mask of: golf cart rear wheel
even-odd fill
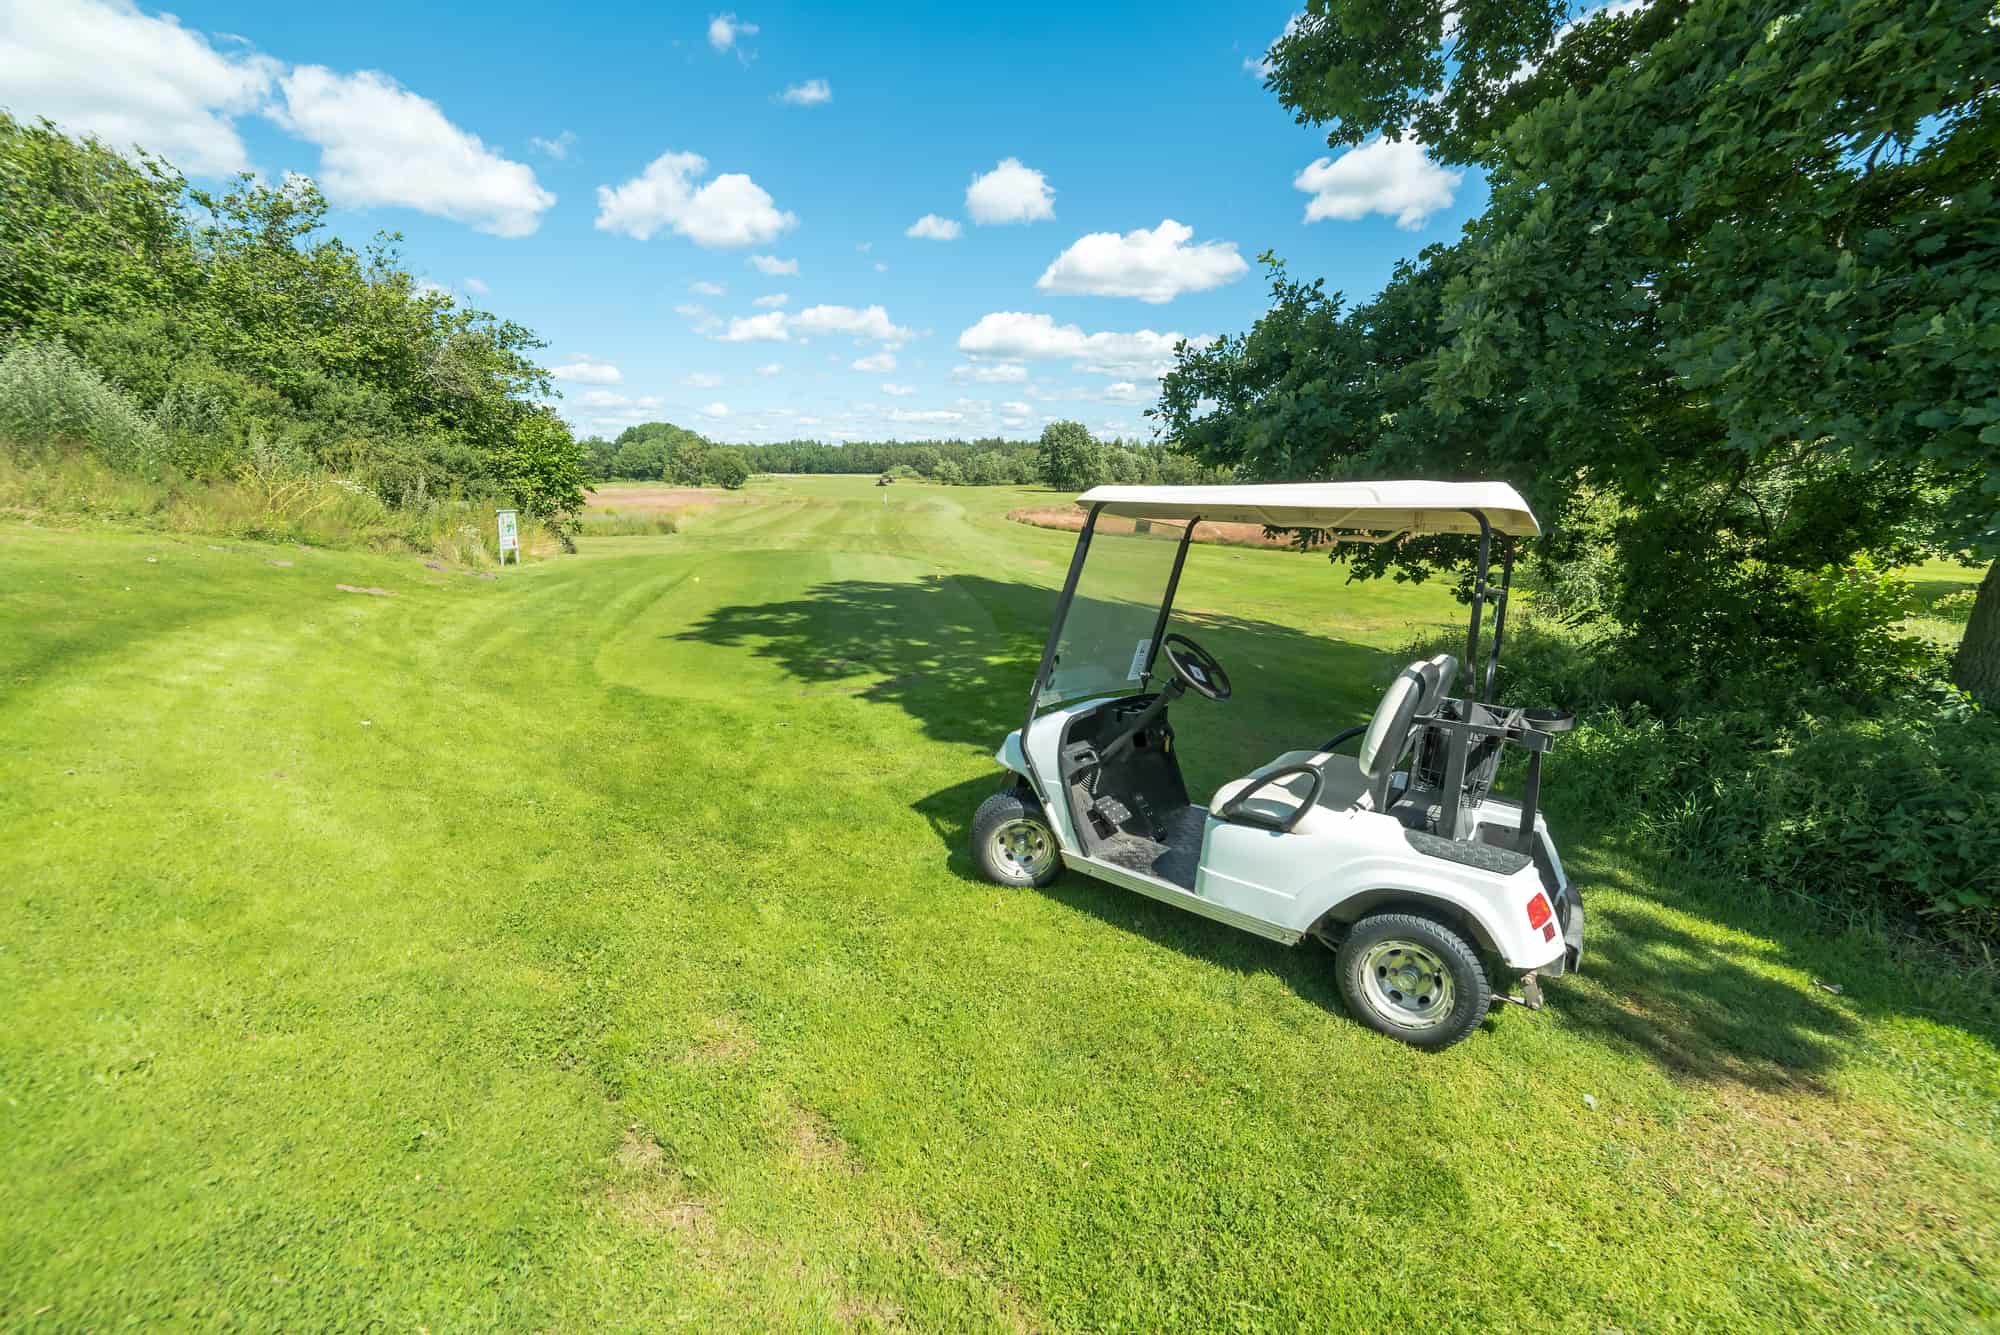
[[[1361,919],[1348,933],[1335,955],[1340,988],[1351,1016],[1377,1032],[1424,1049],[1442,1049],[1462,1039],[1488,1014],[1492,993],[1487,974],[1475,950],[1456,930],[1433,918],[1416,913],[1384,913]]]
[[[1018,886],[1043,886],[1053,881],[1062,869],[1060,850],[1044,812],[1037,800],[1016,791],[994,794],[979,807],[972,822],[971,835],[972,852],[982,874],[997,884]]]

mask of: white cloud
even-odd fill
[[[890,420],[901,423],[945,424],[963,420],[964,414],[949,410],[914,410],[892,409],[886,414]]]
[[[63,3],[29,1],[0,5],[0,101],[19,118],[43,116],[72,131],[97,135],[118,150],[141,146],[198,175],[223,176],[250,168],[249,158],[231,118],[261,106],[282,66],[254,52],[218,52],[205,34],[182,27],[173,15],[147,16],[128,3],[73,0]]]
[[[695,332],[705,334],[722,327],[722,320],[706,307],[698,303],[680,303],[672,308],[675,313],[688,319]]]
[[[1017,159],[1010,157],[1002,161],[992,171],[975,177],[965,194],[967,211],[974,222],[981,224],[1003,224],[1053,218],[1053,193],[1042,172],[1027,167]]]
[[[798,259],[780,259],[774,256],[758,254],[749,257],[747,262],[764,274],[770,276],[796,275],[799,271]]]
[[[1148,328],[1128,333],[1112,332],[1086,333],[1075,325],[1058,325],[1048,315],[1017,312],[992,312],[962,332],[957,343],[961,353],[1013,362],[1040,360],[1071,360],[1079,369],[1112,377],[1160,376],[1171,366],[1174,345],[1183,337],[1177,332],[1158,333]],[[1206,335],[1188,341],[1202,347],[1213,339]]]
[[[703,372],[692,372],[683,377],[683,385],[695,388],[711,388],[720,386],[723,382],[723,378],[718,374]]]
[[[597,229],[624,233],[644,242],[665,226],[706,248],[733,247],[767,242],[798,223],[795,214],[777,209],[771,196],[745,174],[727,172],[696,188],[693,180],[707,171],[708,161],[699,154],[668,152],[653,160],[640,175],[615,188],[599,185]]]
[[[709,404],[699,410],[702,416],[717,419],[729,417],[730,411],[729,406],[724,402],[717,401]]]
[[[1025,381],[1029,375],[1026,367],[1011,363],[979,364],[965,363],[953,368],[952,375],[958,378],[969,378],[982,383],[1005,383]]]
[[[490,286],[483,280],[476,277],[468,277],[463,280],[463,284],[467,291],[475,295],[483,296],[490,294]]]
[[[832,101],[832,95],[829,83],[823,79],[812,79],[802,83],[788,87],[781,96],[781,100],[789,104],[803,106],[819,105]]]
[[[422,297],[438,296],[449,300],[455,296],[449,287],[426,278],[415,280],[411,287],[415,296]]]
[[[721,335],[721,340],[729,342],[770,341],[790,341],[784,312],[774,311],[768,314],[730,320],[727,332]]]
[[[890,383],[883,383],[881,387],[882,392],[889,395],[899,397],[913,396],[917,391],[914,386]]]
[[[622,408],[655,409],[663,406],[663,398],[651,395],[631,397],[612,391],[593,389],[580,392],[573,401],[580,406],[599,409]]]
[[[886,351],[857,359],[852,364],[852,369],[866,373],[881,373],[896,369],[897,359],[893,353]]]
[[[906,229],[905,236],[913,238],[946,241],[957,239],[961,234],[962,228],[958,222],[935,214],[926,214]]]
[[[1255,74],[1261,79],[1269,76],[1273,68],[1270,56],[1270,46],[1275,46],[1277,41],[1295,32],[1305,16],[1301,14],[1294,14],[1287,21],[1278,39],[1274,39],[1261,56],[1250,58],[1245,58],[1242,62],[1242,68],[1247,72]]]
[[[779,309],[755,316],[733,319],[720,339],[731,342],[770,341],[787,342],[794,331],[806,335],[847,335],[897,345],[913,337],[913,331],[893,324],[882,305],[873,305],[863,308],[819,304],[791,315]],[[892,359],[885,365],[862,366],[858,369],[882,371],[894,368]]]
[[[782,373],[784,366],[780,363],[773,362],[762,365],[756,368],[756,374],[763,377],[774,377]]]
[[[790,319],[792,327],[810,334],[847,334],[888,343],[902,343],[913,337],[913,331],[894,325],[881,305],[858,308],[835,305],[819,305],[803,309]]]
[[[768,309],[773,309],[785,306],[789,300],[788,293],[773,293],[755,298],[752,304],[757,307]]]
[[[714,297],[726,296],[727,288],[725,284],[704,280],[690,283],[690,290],[698,294]]]
[[[622,372],[616,365],[594,361],[588,357],[578,357],[569,363],[552,369],[549,374],[557,380],[593,385],[619,384],[623,382]]]
[[[1191,246],[1192,228],[1167,218],[1154,229],[1137,229],[1122,235],[1110,232],[1086,234],[1061,253],[1036,282],[1040,290],[1056,293],[1132,297],[1153,304],[1165,303],[1181,293],[1207,290],[1241,278],[1248,270],[1234,243],[1211,240]]]
[[[402,88],[386,76],[370,71],[344,76],[322,66],[300,66],[280,80],[285,102],[270,113],[280,125],[321,148],[319,182],[331,202],[342,207],[402,206],[469,224],[479,230],[505,237],[524,237],[537,230],[541,214],[556,202],[556,196],[540,186],[531,168],[503,157],[448,120],[436,103]]]
[[[1016,417],[1025,417],[1033,414],[1033,407],[1028,403],[1013,401],[1006,401],[999,405],[1001,412]]]
[[[558,161],[566,159],[569,150],[576,140],[576,135],[571,130],[564,130],[552,139],[533,135],[529,141],[530,148],[548,157]]]
[[[1102,396],[1106,401],[1121,402],[1139,402],[1143,396],[1134,382],[1116,382],[1106,387]]]
[[[1451,204],[1463,173],[1443,169],[1428,159],[1422,146],[1413,140],[1390,141],[1378,136],[1334,159],[1320,158],[1306,168],[1294,179],[1295,188],[1313,195],[1306,208],[1304,221],[1357,220],[1373,212],[1393,216],[1399,229],[1416,230],[1428,217]]]
[[[711,17],[707,29],[707,37],[712,48],[719,53],[726,53],[736,46],[738,39],[757,35],[760,30],[757,24],[740,21],[733,11]]]
[[[878,261],[874,263],[873,267],[875,272],[880,273],[888,272],[889,267],[886,263]]]

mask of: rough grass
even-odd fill
[[[493,502],[439,498],[420,511],[392,509],[355,484],[319,475],[247,468],[234,478],[217,481],[183,478],[166,471],[150,478],[113,468],[80,447],[10,445],[0,440],[0,515],[58,526],[104,523],[141,527],[167,534],[216,536],[378,552],[417,551],[453,565],[487,567],[499,564]],[[549,557],[560,548],[555,535],[529,516],[518,521],[522,552],[527,560]]]
[[[0,1326],[205,1325],[462,1329],[1975,1329],[2000,1315],[2000,1068],[1991,1003],[1954,979],[1895,972],[1860,938],[1823,939],[1666,867],[1618,832],[1552,816],[1591,905],[1589,972],[1551,985],[1547,1013],[1498,1013],[1464,1045],[1431,1057],[1380,1041],[1342,1015],[1323,952],[1278,947],[1074,876],[1040,892],[1003,891],[974,879],[962,848],[967,817],[996,781],[990,753],[1018,718],[1070,537],[1005,520],[1046,495],[831,479],[763,483],[674,537],[585,537],[582,556],[479,580],[426,570],[418,560],[83,526],[65,533],[0,522],[0,1009]],[[1200,789],[1362,717],[1417,623],[1452,615],[1441,590],[1343,583],[1319,556],[1205,547],[1189,554],[1185,623],[1232,669],[1236,699],[1176,710],[1189,782]],[[1164,545],[1106,537],[1107,569],[1143,570]]]

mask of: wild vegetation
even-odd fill
[[[259,493],[310,495],[322,510],[340,488],[367,498],[387,517],[369,522],[407,534],[454,524],[452,513],[465,498],[503,498],[561,537],[582,505],[582,454],[548,402],[550,383],[532,356],[540,344],[528,330],[425,287],[400,266],[393,235],[380,236],[361,253],[322,233],[327,205],[312,182],[295,177],[273,186],[245,176],[220,193],[196,189],[162,160],[133,157],[0,114],[0,435],[20,466],[80,448],[117,473],[183,499],[202,486],[231,492],[230,506]]]
[[[1180,352],[1158,409],[1166,429],[1207,462],[1255,479],[1402,475],[1509,478],[1526,490],[1552,538],[1523,552],[1547,653],[1512,686],[1600,712],[1569,763],[1601,765],[1582,785],[1640,799],[1640,819],[1692,862],[1721,866],[1843,921],[1858,913],[2000,945],[2000,880],[1980,848],[2000,847],[2000,804],[1977,776],[2000,771],[2000,574],[1988,570],[1953,660],[1905,624],[1917,601],[1893,569],[1928,557],[1983,564],[2000,554],[2000,284],[1992,152],[2000,126],[2000,46],[1963,37],[1991,28],[1985,4],[1675,2],[1598,13],[1536,65],[1522,62],[1557,39],[1561,11],[1523,3],[1460,13],[1442,2],[1396,18],[1380,0],[1336,0],[1312,7],[1273,47],[1268,85],[1301,122],[1326,125],[1333,145],[1415,134],[1443,161],[1483,169],[1491,203],[1456,242],[1428,247],[1374,297],[1354,305],[1268,256],[1272,306],[1248,333]],[[1464,543],[1432,539],[1378,547],[1355,568],[1416,579],[1464,565]]]

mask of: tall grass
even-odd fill
[[[123,472],[144,476],[157,473],[165,452],[165,434],[139,408],[64,345],[15,339],[0,346],[0,438],[22,441],[87,443],[108,463]]]
[[[214,404],[171,393],[154,421],[65,347],[22,340],[0,347],[0,513],[59,522],[111,521],[170,531],[383,551],[414,550],[454,565],[491,566],[499,561],[493,502],[451,495],[393,508],[362,484],[320,473],[281,448],[255,441],[225,477],[190,477],[175,466],[176,445],[214,424]],[[544,524],[522,515],[519,530],[523,558],[544,558],[559,549],[559,539]]]
[[[602,511],[588,513],[583,516],[578,527],[579,534],[590,536],[623,536],[672,534],[678,530],[677,516],[670,513],[649,513],[625,514],[607,509]]]

